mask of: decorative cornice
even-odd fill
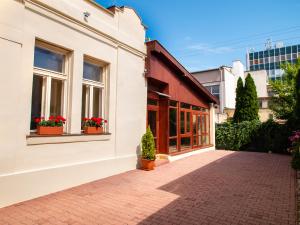
[[[66,14],[38,0],[23,0],[24,2],[25,7],[30,9],[36,11],[32,6],[31,8],[31,4],[49,12],[70,22],[87,30],[93,32],[93,33],[102,37],[112,42],[117,45],[117,47],[123,48],[124,49],[134,54],[143,58],[147,57],[146,56],[146,53],[127,44],[91,26]],[[107,42],[105,42],[110,45],[112,44]],[[84,0],[89,2],[91,1],[89,0]]]

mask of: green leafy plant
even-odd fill
[[[292,159],[291,164],[292,168],[297,169],[295,170],[300,170],[300,131],[294,131],[292,136],[289,137],[290,142],[291,140],[292,146],[291,151],[292,155]]]
[[[142,140],[142,158],[144,159],[151,160],[155,160],[155,145],[154,138],[152,132],[150,128],[150,126],[148,126],[145,134],[143,135]]]
[[[48,120],[44,120],[46,119],[44,117],[36,118],[35,117],[35,122],[38,126],[49,127],[59,127],[63,126],[66,120],[64,117],[60,116],[50,116]]]
[[[216,127],[216,145],[217,149],[236,150],[241,150],[241,147],[251,142],[252,137],[255,133],[259,127],[260,123],[257,119],[252,121],[245,121],[238,123],[229,123],[229,122],[221,124],[217,124]]]
[[[296,93],[297,87],[296,89],[297,81],[296,83],[298,70],[300,69],[300,60],[299,58],[295,64],[287,63],[281,64],[281,68],[284,72],[281,80],[269,81],[273,95],[269,103],[269,107],[275,114],[276,118],[283,119],[289,119],[294,116],[294,112],[296,105]]]

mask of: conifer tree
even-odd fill
[[[243,110],[243,96],[244,88],[243,81],[240,76],[237,82],[236,95],[235,101],[236,99],[235,106],[235,110],[233,118],[234,122],[239,123],[237,122],[241,122]]]
[[[245,80],[245,84],[243,94],[243,110],[242,121],[250,121],[259,119],[258,113],[259,107],[257,95],[256,87],[253,79],[249,73],[248,74]]]

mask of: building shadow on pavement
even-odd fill
[[[161,191],[171,193],[178,197],[171,201],[154,213],[139,223],[140,225],[171,224],[179,224],[186,225],[190,224],[217,225],[264,225],[295,224],[295,176],[294,172],[290,167],[290,157],[282,155],[245,152],[234,152],[178,178],[158,188]],[[160,172],[164,172],[162,167]],[[177,166],[181,165],[179,162]]]

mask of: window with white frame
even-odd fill
[[[105,66],[103,63],[88,57],[84,58],[83,72],[83,76],[82,99],[82,118],[100,117],[104,117],[104,103],[105,91]]]
[[[67,90],[68,68],[68,52],[64,49],[39,41],[36,41],[34,52],[33,84],[32,89],[31,114],[31,120],[30,129],[33,130],[36,128],[36,124],[34,122],[34,118],[39,117],[44,117],[47,119],[51,116],[61,115],[66,118],[66,108]]]
[[[213,85],[211,86],[206,86],[206,89],[213,95],[219,99],[220,97],[220,85]]]

